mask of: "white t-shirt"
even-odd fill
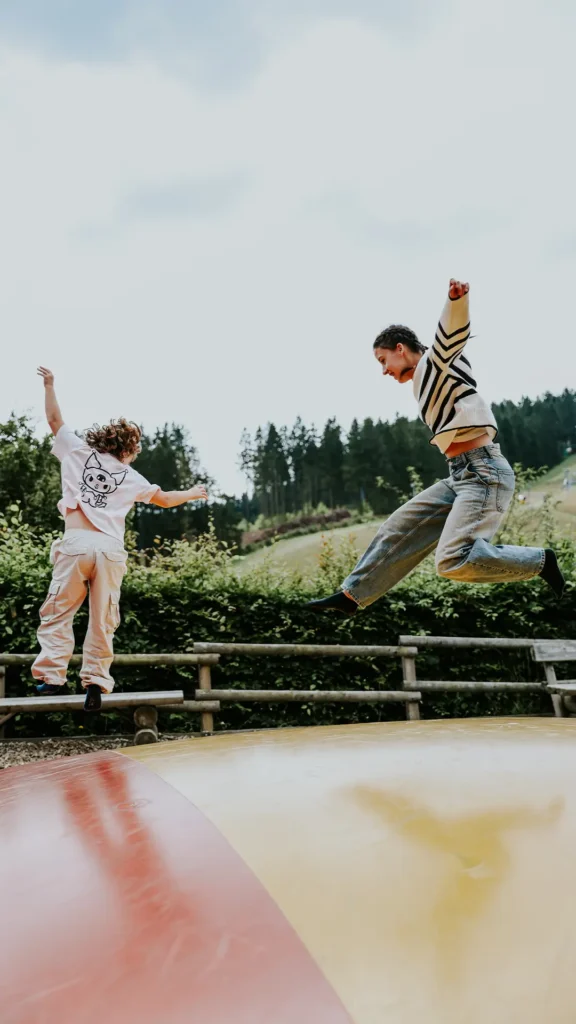
[[[54,439],[52,451],[61,463],[62,497],[57,507],[64,518],[67,510],[79,508],[98,530],[124,543],[125,519],[135,502],[148,503],[160,487],[150,483],[129,465],[122,463],[112,455],[100,453],[91,448],[64,423]]]

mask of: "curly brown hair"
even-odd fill
[[[137,454],[140,450],[141,430],[135,423],[128,421],[123,417],[116,421],[111,420],[109,424],[101,426],[94,424],[92,428],[86,430],[84,435],[86,444],[101,454],[109,454],[122,461],[124,456],[131,456]]]

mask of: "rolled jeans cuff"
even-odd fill
[[[345,583],[341,585],[340,590],[348,597],[356,603],[359,608],[363,608],[364,606],[361,602],[359,598],[355,594],[353,588],[345,585]]]

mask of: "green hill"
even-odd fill
[[[274,565],[283,566],[292,571],[306,572],[313,569],[319,558],[324,537],[330,538],[336,548],[352,538],[359,553],[363,551],[373,538],[382,520],[377,519],[372,522],[359,524],[352,526],[331,529],[323,534],[319,532],[278,540],[271,546],[262,548],[245,556],[237,562],[238,572],[243,573],[261,564],[265,559],[269,559]]]

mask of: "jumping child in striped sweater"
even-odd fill
[[[409,328],[394,325],[385,329],[374,341],[374,353],[384,374],[403,384],[412,381],[421,419],[432,430],[431,442],[447,457],[449,476],[411,499],[388,518],[337,593],[308,603],[314,611],[334,610],[349,615],[375,602],[436,548],[436,572],[448,579],[479,583],[522,581],[540,575],[561,598],[565,583],[552,549],[491,544],[514,495],[514,473],[495,442],[497,427],[490,405],[478,394],[469,361],[462,353],[470,335],[468,284],[453,279],[431,350],[424,347]]]

